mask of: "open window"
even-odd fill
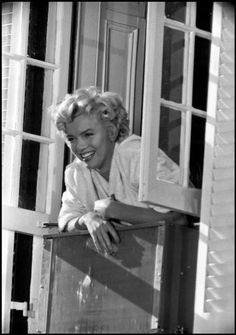
[[[199,217],[200,211],[204,150],[205,127],[207,112],[207,108],[209,69],[210,49],[212,36],[211,29],[213,11],[212,4],[203,4],[195,2],[159,2],[157,3],[149,3],[148,9],[146,55],[144,94],[143,115],[141,168],[140,201],[156,204]],[[161,177],[157,178],[156,171],[158,152],[158,146],[180,167],[180,174],[178,182],[170,182]]]
[[[63,169],[63,157],[64,143],[56,134],[47,110],[50,105],[57,102],[67,93],[71,24],[71,3],[3,2],[2,7],[2,105],[2,141],[3,181],[3,214],[2,279],[3,305],[2,326],[3,332],[14,332],[13,326],[20,331],[27,331],[27,316],[30,316],[30,304],[34,298],[37,299],[41,259],[43,229],[38,226],[40,222],[56,220],[58,211],[60,207]],[[24,289],[20,287],[23,281],[26,285]],[[21,317],[16,316],[21,312]]]

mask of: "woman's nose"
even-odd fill
[[[87,145],[86,141],[85,141],[82,139],[77,139],[76,148],[77,152],[80,152],[87,147]]]

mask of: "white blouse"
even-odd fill
[[[68,222],[77,220],[83,215],[89,211],[93,211],[95,201],[100,199],[107,198],[114,193],[116,199],[124,203],[140,207],[148,208],[152,208],[159,212],[168,212],[170,209],[145,204],[138,201],[140,161],[141,138],[136,135],[132,135],[120,143],[116,143],[113,154],[109,179],[109,182],[105,179],[95,170],[87,168],[86,163],[77,158],[70,164],[66,167],[65,174],[65,180],[66,190],[63,194],[62,199],[62,206],[59,214],[58,221],[60,231],[64,230]],[[178,182],[179,178],[179,167],[160,149],[158,149],[157,178],[174,182]]]

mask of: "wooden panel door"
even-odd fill
[[[145,27],[146,4],[143,2],[123,2],[102,2],[101,6],[99,34],[99,42],[97,64],[96,85],[104,90],[114,91],[122,96],[126,108],[129,114],[131,131],[139,135],[141,130],[142,87],[143,83],[144,59]]]

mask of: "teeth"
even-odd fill
[[[89,152],[87,153],[81,154],[82,159],[84,160],[88,158],[94,154],[94,152]]]

